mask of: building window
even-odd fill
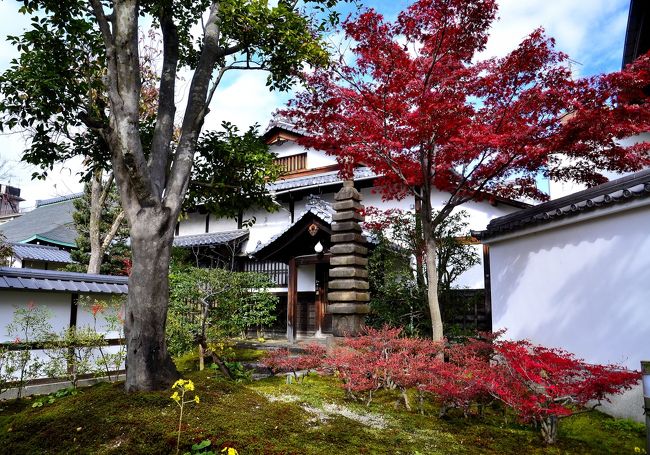
[[[246,272],[254,272],[267,275],[272,282],[277,287],[286,287],[288,284],[288,266],[282,262],[270,261],[247,261],[242,264],[242,270]]]
[[[303,153],[299,154],[293,155],[278,158],[274,160],[275,164],[279,166],[284,173],[289,173],[306,169],[307,153]]]

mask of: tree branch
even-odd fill
[[[171,171],[164,201],[165,206],[171,209],[174,214],[179,211],[186,192],[193,163],[193,159],[200,130],[207,112],[207,97],[212,73],[219,57],[219,40],[221,35],[219,14],[219,2],[213,2],[210,8],[210,13],[206,23],[202,50],[197,67],[194,73],[190,87],[188,102],[185,111],[181,128],[181,135],[178,147]]]
[[[113,221],[109,230],[106,234],[102,243],[101,247],[101,251],[102,255],[106,250],[115,237],[125,217],[125,213],[122,209],[118,214]]]
[[[163,7],[160,16],[160,22],[163,39],[163,63],[159,87],[157,116],[153,135],[151,151],[148,164],[150,170],[153,187],[157,197],[162,197],[169,162],[170,150],[174,127],[174,118],[176,110],[175,103],[175,87],[179,54],[179,40],[177,28],[173,21],[172,13],[168,8]]]

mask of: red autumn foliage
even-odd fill
[[[131,259],[127,258],[126,258],[122,261],[123,263],[122,275],[130,276],[132,267],[132,263]]]
[[[263,365],[271,370],[274,374],[281,373],[292,373],[296,379],[299,379],[299,372],[304,372],[308,373],[322,367],[326,353],[326,347],[316,343],[311,343],[305,347],[305,352],[297,355],[292,354],[289,350],[284,348],[268,352],[262,361]]]
[[[524,421],[538,420],[553,415],[560,417],[572,414],[576,410],[575,406],[586,406],[589,401],[609,401],[608,396],[619,393],[634,386],[641,377],[639,372],[626,370],[616,365],[597,365],[589,364],[564,350],[535,345],[525,340],[519,341],[500,341],[494,346],[497,359],[503,367],[498,374],[499,381],[492,381],[489,392],[515,410]]]
[[[274,372],[291,372],[297,377],[297,371],[318,369],[333,371],[342,382],[342,386],[350,396],[370,402],[375,392],[382,389],[400,391],[409,409],[407,390],[416,389],[420,395],[427,394],[441,407],[441,414],[452,408],[462,409],[466,416],[472,407],[497,400],[516,412],[522,422],[534,422],[538,424],[546,441],[552,444],[557,436],[557,419],[579,411],[592,401],[602,401],[635,385],[640,378],[639,372],[626,370],[616,365],[591,365],[562,350],[535,345],[527,341],[509,341],[500,339],[504,332],[481,333],[463,343],[451,345],[426,339],[402,337],[400,328],[385,327],[381,329],[368,328],[363,335],[344,339],[342,345],[326,355],[325,347],[315,344],[308,346],[305,354],[293,355],[285,348],[268,353],[263,363]]]
[[[605,181],[602,171],[632,171],[648,164],[649,142],[625,146],[616,140],[650,130],[650,110],[644,88],[650,84],[650,57],[644,56],[621,72],[576,80],[571,73],[568,56],[554,49],[554,40],[536,29],[505,57],[480,60],[497,12],[496,0],[416,0],[390,22],[372,8],[343,23],[343,31],[352,44],[351,52],[356,59],[342,58],[330,68],[318,69],[307,76],[308,89],[298,94],[284,114],[309,133],[302,144],[335,154],[348,176],[356,165],[366,165],[382,177],[377,182],[385,199],[414,197],[422,203],[421,215],[429,283],[435,283],[435,241],[430,234],[454,208],[466,202],[499,196],[547,199],[535,183],[540,172],[557,180],[569,180],[594,185]],[[435,339],[442,339],[442,327],[435,286],[430,286],[428,296]],[[434,216],[431,198],[436,189],[448,193]]]
[[[372,392],[381,389],[397,389],[404,392],[408,389],[420,387],[434,371],[435,364],[440,363],[443,345],[427,339],[400,337],[402,329],[385,327],[381,329],[367,328],[363,336],[345,339],[342,347],[335,350],[326,360],[327,366],[335,371],[341,379],[344,387],[349,394],[367,394],[368,400],[372,399]]]

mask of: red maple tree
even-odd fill
[[[354,44],[352,51],[356,59],[350,64],[343,58],[328,69],[314,71],[308,78],[309,89],[298,94],[284,113],[294,119],[298,126],[311,132],[302,144],[335,154],[343,166],[343,174],[349,177],[354,166],[365,164],[382,176],[377,183],[386,199],[412,196],[420,207],[433,338],[440,341],[443,335],[437,290],[435,227],[456,207],[469,201],[499,196],[545,199],[535,182],[540,173],[557,180],[571,180],[593,185],[606,180],[601,171],[634,171],[647,163],[648,142],[624,148],[616,140],[650,129],[650,114],[644,89],[650,84],[650,60],[646,55],[620,73],[573,80],[566,55],[554,49],[554,40],[546,37],[541,29],[535,30],[505,57],[478,60],[487,42],[489,28],[497,12],[496,0],[418,0],[398,15],[392,23],[371,9],[342,24],[346,35]],[[445,203],[434,213],[431,196],[436,189],[448,193]]]

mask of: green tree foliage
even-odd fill
[[[0,235],[0,266],[9,266],[9,260],[13,253],[13,249],[12,249],[10,244],[7,243],[6,238],[1,232]]]
[[[427,289],[425,283],[417,279],[417,267],[412,266],[423,250],[423,241],[415,213],[393,210],[385,212],[369,209],[367,226],[380,242],[369,257],[369,277],[371,296],[371,313],[368,320],[369,324],[378,328],[386,324],[403,327],[410,334],[424,335],[431,332],[431,325],[426,298]],[[459,276],[480,262],[480,257],[474,245],[469,242],[468,212],[460,210],[447,217],[434,231],[434,237],[438,246],[437,265],[439,294],[456,288],[455,283]]]
[[[75,262],[67,267],[70,271],[86,273],[91,256],[90,232],[91,202],[91,184],[87,183],[84,187],[83,197],[76,199],[73,203],[75,210],[73,214],[73,221],[78,234],[75,241],[77,248],[71,251],[71,257]],[[126,264],[130,259],[130,250],[127,244],[129,234],[128,227],[125,222],[121,222],[112,240],[106,243],[107,246],[103,253],[101,262],[100,273],[111,275],[125,275]],[[99,226],[100,239],[105,239],[115,220],[122,211],[119,200],[119,196],[114,185],[112,185],[101,211],[101,216]]]
[[[280,174],[280,168],[274,164],[275,155],[269,151],[269,146],[259,137],[257,124],[242,134],[232,123],[222,122],[222,131],[206,132],[201,138],[197,146],[198,155],[190,182],[187,199],[189,208],[203,204],[209,212],[222,216],[234,217],[239,216],[242,210],[253,207],[258,207],[270,211],[276,211],[277,207],[265,187],[266,182],[276,180]]]
[[[413,335],[424,335],[430,331],[427,305],[423,287],[418,286],[414,271],[411,265],[410,254],[404,249],[398,247],[383,235],[379,234],[379,242],[369,257],[368,272],[371,299],[370,304],[371,312],[367,318],[367,324],[373,327],[379,328],[387,324],[396,327],[403,327],[406,333]]]
[[[52,328],[49,322],[52,313],[45,307],[36,305],[31,302],[24,306],[18,307],[14,312],[13,319],[5,328],[7,334],[13,339],[13,348],[5,352],[5,358],[3,362],[5,366],[5,371],[11,371],[15,380],[13,385],[17,388],[17,395],[20,399],[26,382],[39,376],[43,363],[32,353],[33,344],[44,342]]]
[[[167,329],[167,338],[170,351],[173,355],[180,355],[193,349],[201,342],[207,344],[216,342],[226,337],[234,337],[244,335],[250,329],[258,329],[275,321],[275,309],[278,299],[267,290],[273,285],[266,275],[249,272],[233,272],[222,269],[209,269],[189,267],[177,267],[170,274],[170,308]]]

